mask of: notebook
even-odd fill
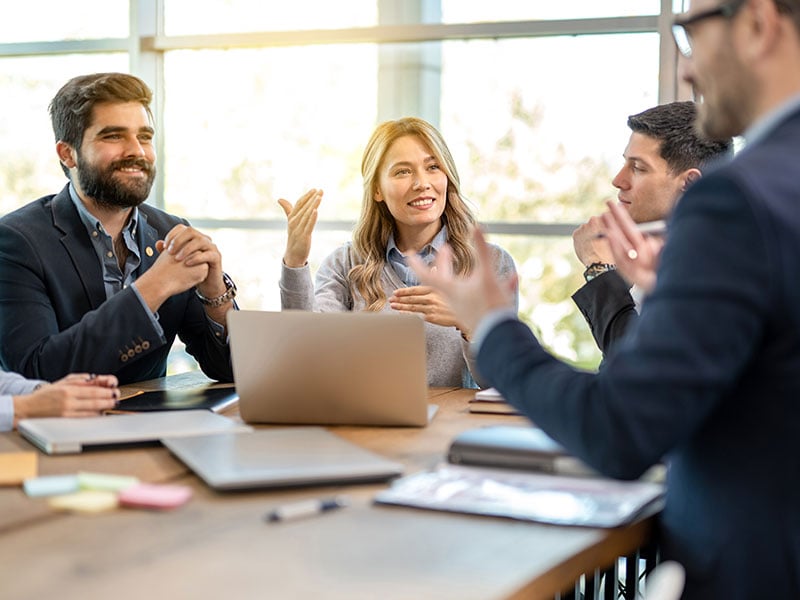
[[[113,413],[204,409],[219,412],[235,404],[238,400],[238,395],[233,387],[205,387],[201,388],[183,388],[171,390],[142,391],[119,401],[114,409],[106,412]]]
[[[426,346],[423,320],[413,315],[363,312],[321,313],[302,311],[230,311],[227,316],[234,376],[238,393],[240,415],[245,422],[320,425],[425,426],[429,418],[427,399]]]
[[[223,490],[382,481],[401,474],[403,466],[359,447],[320,427],[307,426],[256,430],[249,432],[234,432],[205,436],[164,439],[163,444],[212,488]]]
[[[207,410],[188,410],[184,411],[169,411],[82,418],[41,418],[20,420],[18,427],[20,434],[44,452],[50,454],[80,453],[87,448],[150,442],[155,442],[167,437],[186,436],[237,431],[249,431],[250,427]]]
[[[457,435],[450,444],[447,457],[450,463],[480,466],[530,470],[558,474],[581,475],[599,475],[578,459],[569,455],[564,448],[539,428],[527,426],[493,425],[467,430]]]

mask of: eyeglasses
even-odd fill
[[[701,12],[682,20],[677,18],[672,25],[672,33],[678,49],[685,57],[690,58],[692,55],[692,50],[691,37],[688,30],[689,27],[707,19],[715,17],[732,18],[745,2],[745,0],[734,0],[716,8]]]

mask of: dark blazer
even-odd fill
[[[800,598],[800,217],[800,113],[796,111],[761,141],[743,150],[732,162],[708,173],[689,189],[675,210],[653,293],[647,298],[636,326],[607,358],[605,368],[596,374],[580,372],[549,356],[525,325],[515,320],[502,321],[485,336],[478,355],[479,371],[514,405],[581,459],[610,476],[633,479],[664,456],[669,465],[666,506],[660,519],[663,556],[680,561],[688,571],[684,598],[719,599]]]
[[[638,318],[634,300],[630,292],[630,287],[617,271],[613,270],[601,274],[588,282],[573,294],[572,298],[589,325],[593,336],[598,346],[604,355],[608,354],[618,341]]]
[[[203,307],[192,290],[173,296],[160,307],[156,316],[164,334],[158,335],[144,306],[130,287],[106,300],[101,264],[66,187],[59,193],[41,198],[0,219],[0,361],[4,368],[38,379],[55,380],[71,372],[112,373],[125,383],[165,376],[166,360],[176,335],[186,344],[187,351],[197,359],[203,371],[214,380],[232,381],[229,347],[225,341],[216,339],[208,324]],[[136,277],[151,267],[158,255],[154,244],[177,224],[187,222],[146,205],[140,205],[141,225],[138,235],[141,263]]]

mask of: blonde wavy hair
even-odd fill
[[[393,143],[400,137],[415,136],[426,146],[437,161],[448,179],[446,203],[442,218],[442,224],[447,226],[448,242],[452,248],[454,257],[454,271],[461,275],[467,274],[473,269],[476,259],[475,253],[470,241],[470,231],[476,222],[472,212],[461,196],[459,176],[451,154],[439,131],[429,123],[419,118],[407,117],[398,120],[387,121],[377,126],[366,147],[362,158],[363,200],[361,213],[353,233],[353,247],[357,256],[348,276],[351,286],[365,299],[368,311],[380,311],[387,301],[380,279],[385,263],[385,254],[390,234],[395,232],[395,221],[384,202],[377,202],[374,197],[379,185],[379,172],[386,154]]]

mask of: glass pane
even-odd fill
[[[4,214],[44,195],[58,192],[67,182],[58,162],[48,110],[49,103],[60,87],[70,78],[79,74],[103,71],[127,71],[128,54],[94,54],[89,55],[67,55],[52,57],[8,58],[0,59],[0,87],[2,91],[4,111],[0,111],[0,214]]]
[[[310,187],[325,189],[320,219],[355,218],[361,203],[360,156],[376,121],[377,55],[375,46],[343,45],[232,51],[181,51],[166,54],[165,131],[165,196],[167,209],[177,214],[217,218],[286,218],[276,201],[281,197],[293,201]]]
[[[128,0],[81,0],[80,4],[58,0],[28,0],[24,2],[13,2],[13,9],[7,7],[4,18],[0,19],[0,39],[3,43],[113,38],[129,37],[129,11]],[[13,10],[13,17],[9,13],[9,9]]]
[[[562,0],[558,2],[525,2],[518,0],[495,0],[488,2],[481,0],[442,0],[443,23],[468,22],[493,22],[519,20],[536,20],[577,19],[645,15],[657,15],[660,10],[660,0]]]
[[[519,317],[533,328],[539,341],[554,354],[575,365],[587,369],[593,369],[598,366],[601,356],[592,336],[588,324],[570,297],[585,283],[582,276],[583,268],[575,256],[571,238],[557,237],[491,235],[490,240],[507,250],[515,260],[519,278],[520,308]]]
[[[604,210],[603,200],[616,195],[610,180],[623,163],[621,157],[631,131],[626,126],[627,117],[657,104],[659,43],[657,34],[630,34],[488,41],[448,42],[443,44],[441,127],[460,170],[464,192],[477,204],[481,220],[577,222]]]
[[[279,3],[260,0],[203,0],[202,10],[198,10],[198,3],[194,0],[165,0],[165,34],[170,35],[207,34],[239,32],[321,29],[330,29],[373,26],[377,24],[377,0],[349,0],[345,2],[331,2],[327,0],[297,0]]]

